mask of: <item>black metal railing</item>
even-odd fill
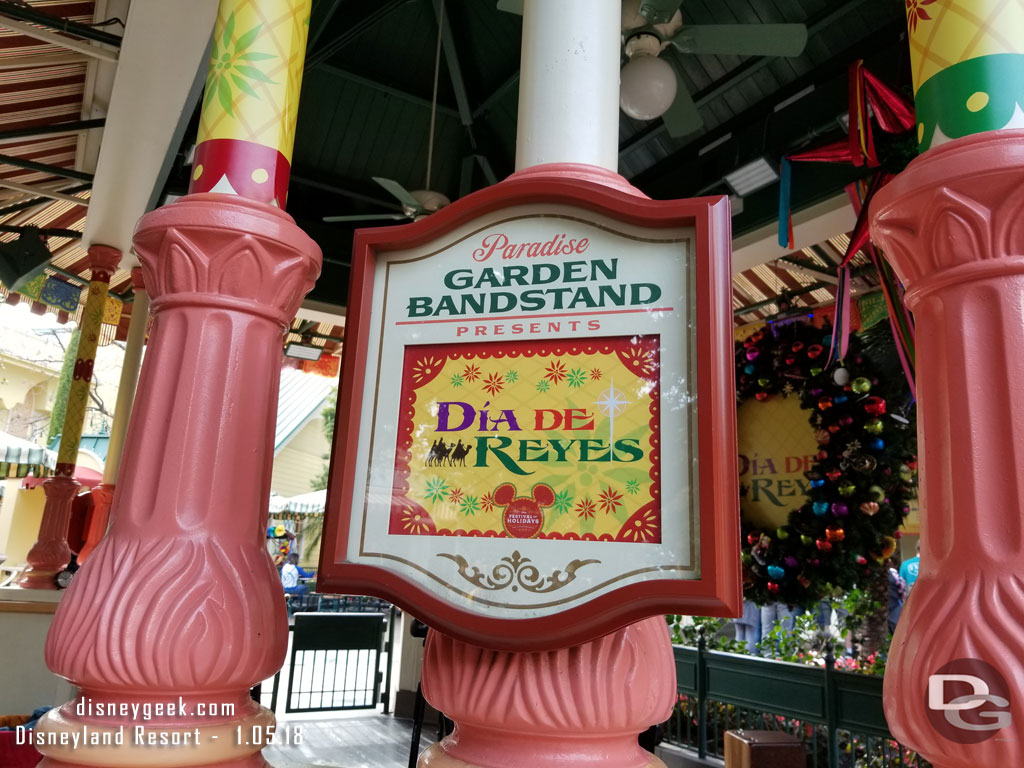
[[[320,611],[296,613],[290,626],[290,652],[285,695],[285,712],[298,712],[374,708],[382,702],[385,715],[389,712],[392,681],[393,655],[396,627],[400,615],[395,607],[384,601],[366,597],[315,595],[323,599],[308,605]],[[255,687],[252,692],[253,699],[275,712],[281,689],[282,670]],[[309,598],[313,595],[290,596],[299,608],[301,598]]]
[[[674,646],[679,698],[671,720],[665,725],[665,742],[696,752],[700,758],[723,757],[725,731],[735,729],[787,731],[799,737],[807,748],[810,768],[931,768],[927,761],[896,742],[889,731],[882,705],[882,677],[836,671],[829,656],[823,668],[734,654],[707,651],[702,638],[697,648]]]

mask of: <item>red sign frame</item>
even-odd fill
[[[355,234],[340,391],[329,478],[328,502],[322,539],[318,591],[375,595],[389,600],[444,633],[476,645],[510,651],[554,649],[589,641],[643,618],[667,612],[736,617],[742,611],[737,471],[731,270],[730,257],[731,225],[728,199],[723,196],[671,201],[652,201],[595,182],[555,177],[513,178],[462,199],[423,220],[402,226],[358,230]],[[696,283],[697,427],[699,459],[699,526],[700,578],[692,580],[659,579],[622,586],[560,613],[525,619],[493,618],[451,604],[412,581],[383,568],[346,561],[349,538],[354,529],[350,503],[355,482],[355,456],[363,397],[362,377],[366,367],[375,260],[379,253],[421,246],[485,214],[515,205],[570,204],[622,222],[654,229],[687,226],[696,229]]]

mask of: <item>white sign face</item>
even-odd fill
[[[464,610],[497,618],[525,619],[557,614],[631,582],[699,579],[696,390],[694,229],[645,229],[567,206],[516,206],[482,216],[423,247],[377,254],[366,358],[352,494],[347,562],[389,570]]]

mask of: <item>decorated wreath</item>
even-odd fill
[[[883,323],[860,336],[852,336],[845,360],[828,364],[832,329],[815,327],[804,319],[773,322],[736,345],[737,400],[797,397],[807,416],[818,446],[816,460],[805,474],[810,487],[804,503],[788,513],[787,524],[767,531],[744,519],[742,546],[745,596],[759,604],[778,602],[809,607],[830,594],[868,583],[883,570],[886,559],[895,552],[901,522],[908,513],[916,481],[916,432],[913,408],[902,377],[883,373],[886,355],[896,354],[889,335],[887,344],[879,340],[890,331]]]

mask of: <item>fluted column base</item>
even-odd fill
[[[67,740],[65,745],[40,745],[36,747],[45,756],[39,768],[186,768],[192,766],[215,766],[219,768],[260,768],[269,765],[262,756],[263,737],[253,738],[253,732],[267,734],[266,729],[276,722],[273,713],[262,707],[255,707],[239,719],[217,724],[186,727],[154,726],[140,720],[124,725],[100,725],[86,722],[75,715],[73,707],[66,705],[60,709],[48,711],[35,728],[36,740]]]
[[[78,563],[81,565],[101,541],[107,530],[113,497],[116,485],[107,483],[101,483],[92,489],[91,494],[93,509],[84,543],[81,550],[78,554]]]
[[[19,581],[19,587],[30,589],[57,589],[55,575],[69,564],[72,554],[66,538],[73,502],[81,486],[75,479],[64,476],[56,476],[45,481],[43,487],[46,498],[39,538],[26,557],[29,567]]]
[[[663,762],[638,746],[638,733],[669,718],[676,698],[674,658],[665,620],[655,616],[586,644],[550,652],[520,653],[490,651],[432,632],[428,637],[423,668],[423,692],[428,702],[456,722],[455,732],[420,755],[419,768],[566,768],[574,765],[610,768],[662,768]]]

